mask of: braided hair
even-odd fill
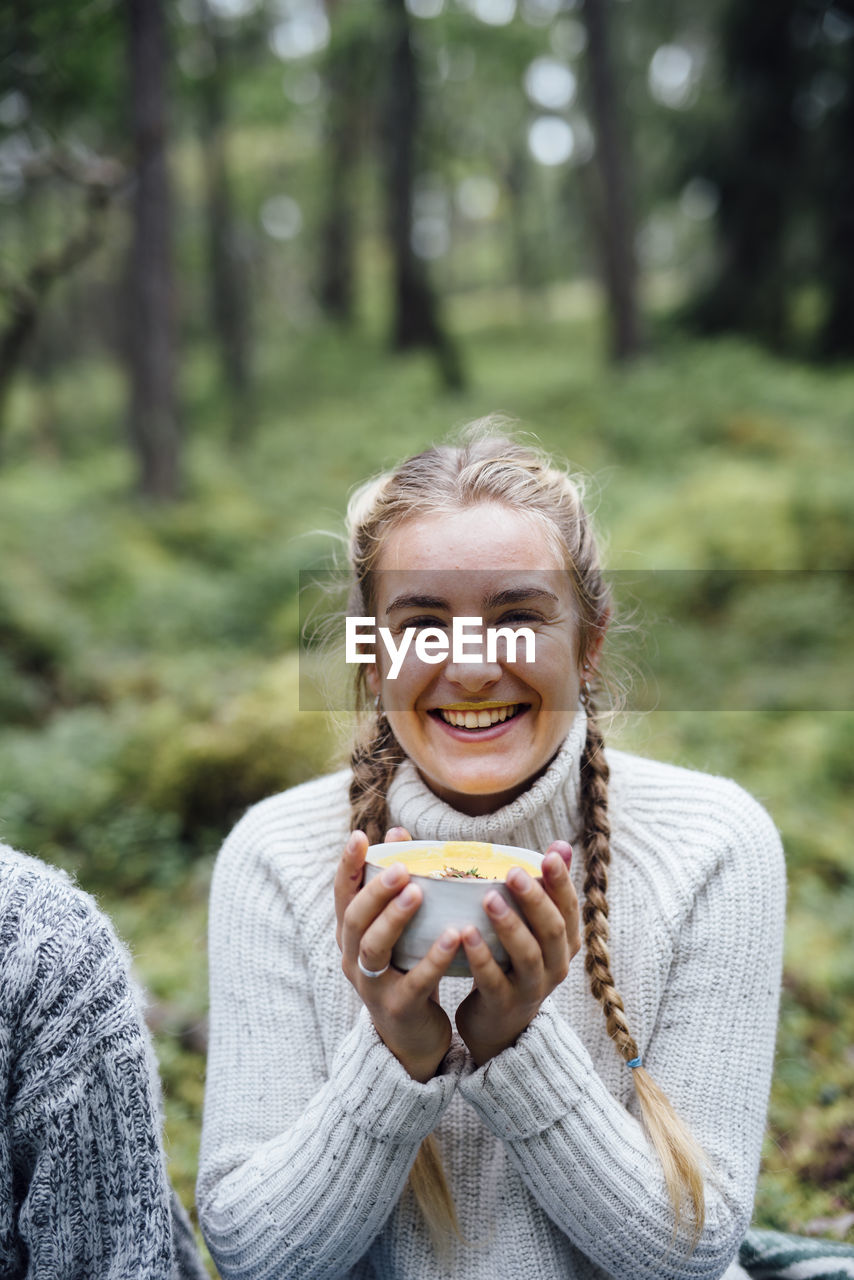
[[[597,721],[594,697],[586,695],[587,733],[581,759],[580,803],[585,876],[583,886],[582,920],[584,929],[585,967],[592,995],[601,1006],[610,1038],[626,1064],[640,1059],[639,1047],[629,1028],[624,1005],[614,983],[607,944],[609,936],[607,891],[610,859],[610,825],[608,815],[608,765],[604,755],[604,741]],[[695,1244],[703,1227],[704,1201],[702,1169],[706,1156],[651,1075],[640,1065],[632,1068],[632,1077],[641,1106],[641,1114],[648,1135],[658,1155],[675,1216],[674,1236],[678,1230],[687,1204],[693,1220],[691,1234]]]
[[[413,457],[356,491],[348,509],[350,567],[355,577],[349,611],[373,615],[374,572],[387,536],[407,521],[423,515],[461,510],[484,502],[501,503],[535,517],[572,576],[579,617],[579,669],[604,631],[611,613],[610,596],[602,574],[592,526],[582,503],[581,485],[536,448],[507,437],[503,420],[485,419],[469,425],[459,446],[439,445]],[[587,733],[581,759],[580,800],[584,870],[582,914],[586,970],[592,995],[602,1008],[609,1036],[626,1064],[640,1058],[611,970],[607,894],[610,857],[609,774],[593,691],[585,693]],[[688,1209],[694,1245],[704,1222],[703,1151],[645,1068],[634,1066],[631,1074],[639,1100],[643,1125],[659,1158],[674,1213],[674,1237]],[[388,822],[386,797],[391,780],[404,753],[378,706],[351,752],[351,826],[365,831],[371,844],[382,841]],[[461,1233],[435,1141],[430,1134],[421,1147],[408,1180],[438,1248],[449,1232]],[[364,667],[358,666],[356,678],[357,709],[365,710],[369,704]]]

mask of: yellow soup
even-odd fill
[[[490,843],[459,841],[448,841],[429,848],[421,848],[406,852],[406,842],[395,843],[392,852],[387,856],[373,859],[378,866],[386,866],[399,861],[413,874],[440,879],[482,879],[503,881],[512,866],[526,865],[523,859],[496,852]],[[535,876],[538,872],[536,868],[528,867]]]

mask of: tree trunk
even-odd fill
[[[393,259],[393,310],[392,347],[398,351],[421,347],[434,349],[446,387],[457,389],[463,384],[463,377],[457,353],[440,320],[437,299],[422,262],[414,253],[411,242],[415,153],[419,110],[417,71],[411,40],[410,21],[404,0],[386,0],[389,41],[389,97],[385,111],[387,228]]]
[[[326,130],[326,208],[321,230],[318,292],[323,311],[332,320],[344,326],[353,324],[355,303],[355,211],[354,190],[361,142],[362,106],[368,85],[365,67],[368,37],[336,0],[334,4],[330,1],[328,6],[332,20],[332,39],[326,59],[325,76],[327,95]]]
[[[327,147],[328,162],[326,212],[321,231],[321,258],[318,291],[322,309],[329,318],[344,326],[352,325],[355,308],[355,248],[353,186],[357,161],[356,142],[358,134],[352,111],[353,101],[336,73],[327,74],[327,87],[330,97],[330,114]]]
[[[504,184],[507,191],[510,215],[510,232],[515,281],[523,301],[540,285],[539,275],[530,244],[526,222],[526,194],[529,180],[527,150],[523,143],[513,148],[504,171]]]
[[[822,284],[827,294],[827,312],[819,337],[819,354],[828,359],[846,359],[854,356],[854,166],[851,162],[851,140],[854,134],[854,41],[850,39],[843,45],[844,71],[849,90],[835,108],[829,124],[829,150],[824,167],[824,191],[821,206],[823,260],[821,264]]]
[[[619,106],[621,97],[614,72],[610,30],[610,0],[584,0],[583,14],[588,36],[587,59],[591,110],[597,142],[595,161],[598,183],[596,229],[608,306],[611,357],[618,362],[625,361],[640,353],[641,341],[632,185],[627,147],[624,138]]]
[[[167,64],[165,18],[162,0],[127,0],[131,122],[134,153],[133,241],[130,264],[130,357],[131,395],[128,429],[139,467],[139,487],[144,496],[158,501],[176,497],[180,487],[179,430],[175,385],[175,307],[171,236],[171,193],[166,157],[167,121]]]
[[[711,332],[734,330],[749,333],[776,348],[785,348],[789,338],[787,310],[790,277],[785,267],[787,231],[793,206],[801,198],[795,169],[799,162],[799,133],[791,112],[804,76],[801,55],[792,40],[792,27],[805,8],[801,0],[730,0],[722,25],[722,48],[728,116],[713,146],[707,171],[721,191],[716,223],[720,254],[713,281],[692,310],[701,327]]]
[[[208,274],[212,328],[217,341],[231,412],[231,439],[236,444],[251,426],[251,388],[248,302],[244,271],[238,248],[226,143],[225,52],[207,0],[198,0],[202,24],[208,38],[211,66],[200,82],[202,146],[206,188],[206,209],[208,229]]]

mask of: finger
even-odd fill
[[[368,846],[367,836],[357,829],[351,833],[346,843],[342,857],[337,868],[334,883],[334,893],[336,916],[336,940],[341,947],[341,927],[344,914],[350,903],[359,891],[362,885],[365,857]]]
[[[544,968],[543,952],[538,940],[524,922],[497,891],[493,890],[485,898],[484,907],[499,939],[508,953],[514,975],[513,981],[522,987],[536,986],[541,980]],[[516,868],[527,880],[531,878]],[[510,886],[511,870],[506,883]],[[559,915],[552,905],[552,909],[559,920]]]
[[[557,850],[552,849],[545,857],[542,864],[544,888],[561,913],[564,920],[571,960],[581,948],[580,923],[580,908],[576,891],[568,873],[568,864]]]
[[[557,852],[569,871],[571,866],[573,853],[571,845],[568,842],[560,840],[556,840],[551,843],[547,852],[546,856],[553,852]]]
[[[462,942],[475,984],[480,991],[486,995],[493,997],[508,996],[510,983],[493,956],[489,947],[476,927],[469,924],[462,932]]]
[[[520,868],[512,868],[506,878],[506,883],[523,912],[541,952],[543,965],[548,973],[562,980],[569,961],[569,951],[565,917],[542,885]],[[552,874],[565,884],[569,879],[565,866],[557,855],[548,855],[551,872],[543,874]]]
[[[393,897],[362,934],[358,946],[358,954],[364,966],[372,970],[380,969],[390,962],[392,951],[405,927],[417,910],[422,900],[422,890],[411,882]]]
[[[374,878],[360,890],[347,906],[343,914],[341,924],[341,950],[354,964],[363,933],[387,905],[403,888],[408,882],[409,874],[402,863],[396,862],[383,869],[380,875]]]
[[[388,830],[385,837],[385,843],[407,841],[411,841],[412,838],[409,832],[404,828],[396,825]]]
[[[440,979],[444,977],[460,946],[460,933],[449,926],[431,946],[426,954],[403,978],[399,986],[399,994],[403,1000],[411,1002],[432,998],[437,992]]]

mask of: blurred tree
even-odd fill
[[[130,107],[135,175],[133,206],[133,234],[129,278],[129,351],[131,382],[129,417],[130,438],[137,457],[139,489],[144,496],[158,501],[176,497],[180,487],[180,447],[175,372],[176,340],[174,279],[172,257],[172,204],[166,155],[167,133],[167,49],[165,16],[162,0],[125,0],[126,8],[130,78]]]
[[[372,77],[376,63],[376,13],[373,6],[339,0],[327,0],[332,32],[324,67],[326,94],[325,141],[326,188],[325,209],[320,230],[320,258],[318,293],[323,311],[332,319],[344,325],[352,324],[355,307],[355,264],[357,231],[356,186],[366,120],[372,109]]]
[[[852,160],[852,140],[854,136],[854,6],[848,1],[847,8],[841,5],[835,21],[850,23],[848,27],[838,28],[841,38],[832,50],[836,56],[819,79],[819,89],[824,89],[825,115],[824,144],[820,151],[820,170],[813,178],[822,196],[818,242],[820,249],[820,271],[827,295],[826,315],[818,337],[818,353],[829,358],[854,357],[854,164]]]
[[[202,148],[206,194],[207,240],[211,327],[217,341],[230,408],[232,442],[239,442],[251,426],[251,393],[249,303],[244,264],[241,257],[228,160],[227,88],[229,74],[227,45],[208,0],[197,0],[200,34],[204,40],[205,62],[198,80]]]
[[[218,345],[226,390],[230,404],[232,440],[236,442],[245,434],[251,423],[251,394],[249,305],[244,266],[241,256],[228,159],[227,89],[229,75],[229,50],[208,0],[197,0],[200,30],[206,53],[205,65],[198,79],[198,95],[206,197],[207,241],[211,328]]]
[[[37,7],[22,0],[9,0],[0,7],[0,210],[5,251],[0,288],[0,416],[16,376],[32,356],[37,333],[43,334],[51,310],[49,300],[57,285],[69,279],[104,239],[106,206],[122,187],[122,167],[109,156],[113,141],[112,93],[116,82],[117,25],[112,7],[92,6],[75,14],[57,0],[44,0]],[[47,366],[68,358],[69,342],[47,343]],[[80,215],[69,209],[69,190],[82,193]],[[98,127],[86,127],[85,116],[98,114]]]
[[[503,174],[510,210],[511,239],[516,282],[523,296],[534,289],[539,282],[536,265],[526,225],[526,196],[530,186],[530,156],[521,137],[508,155]]]
[[[719,25],[723,84],[714,116],[694,126],[701,138],[701,169],[721,193],[716,216],[717,252],[713,273],[696,295],[690,314],[706,331],[741,331],[777,349],[803,351],[834,358],[854,356],[854,173],[849,156],[854,119],[854,3],[850,0],[759,0],[751,5],[725,0]]]
[[[122,183],[123,171],[114,162],[90,157],[84,162],[74,161],[58,152],[48,152],[29,161],[23,168],[25,178],[29,183],[58,175],[83,189],[85,213],[81,224],[70,231],[60,244],[45,251],[29,265],[24,274],[15,276],[0,274],[0,293],[5,303],[6,319],[0,330],[0,436],[4,425],[4,411],[10,387],[29,349],[51,289],[87,258],[102,241],[104,214],[112,197]]]
[[[804,51],[792,37],[811,6],[811,0],[754,0],[749,4],[728,0],[722,16],[721,39],[726,109],[713,132],[706,163],[706,172],[721,192],[717,220],[719,252],[714,277],[698,302],[694,314],[708,331],[737,330],[748,332],[779,349],[789,340],[789,273],[787,269],[787,230],[795,203],[804,196],[796,176],[801,163],[801,134],[795,125],[794,107],[804,80]]]
[[[528,139],[533,109],[522,86],[533,61],[545,53],[547,31],[517,18],[503,25],[491,25],[466,9],[445,7],[441,16],[414,25],[420,81],[425,92],[419,138],[425,220],[437,230],[440,249],[444,222],[448,246],[438,254],[446,287],[461,289],[513,283],[524,294],[549,284],[568,269],[568,260],[555,255],[549,224],[567,225],[562,210],[558,213],[548,193],[550,175],[533,159]],[[415,223],[421,214],[416,203]]]
[[[393,260],[393,315],[392,346],[398,351],[424,346],[435,352],[442,377],[448,389],[459,389],[463,384],[463,373],[456,347],[440,319],[438,300],[422,260],[415,254],[412,243],[413,184],[420,101],[417,65],[413,48],[409,14],[404,0],[385,0],[388,46],[386,100],[382,123],[385,145],[385,189],[387,229]]]
[[[635,252],[635,230],[629,148],[619,109],[623,99],[613,65],[611,0],[584,0],[582,12],[588,39],[586,64],[590,105],[597,141],[595,164],[598,180],[594,189],[594,232],[598,241],[608,305],[611,356],[619,363],[636,356],[641,346],[640,322],[637,295],[637,266]]]

